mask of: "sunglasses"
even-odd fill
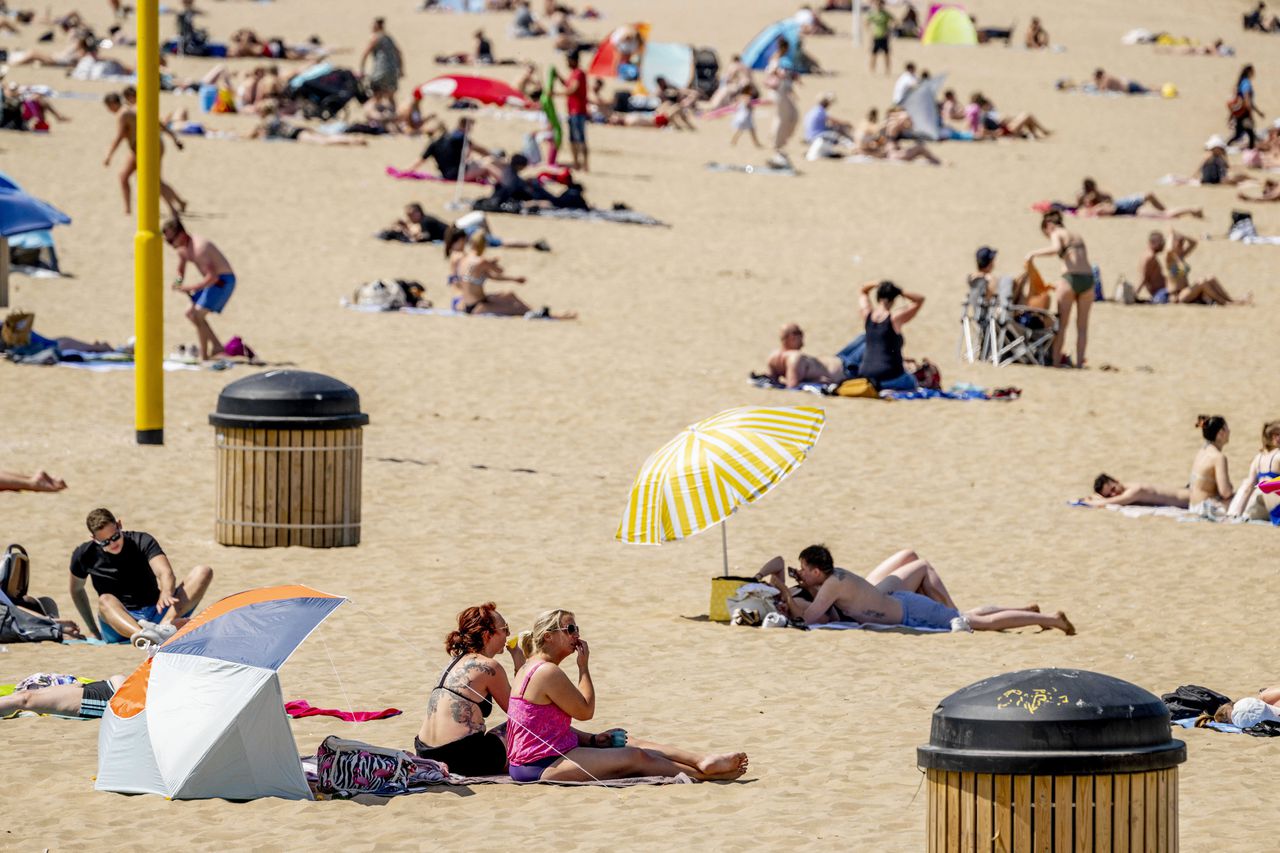
[[[563,631],[567,633],[571,636],[579,636],[579,627],[575,624],[569,624],[569,625],[559,628],[554,629],[554,631]]]
[[[94,542],[101,547],[106,547],[121,539],[124,531],[119,529],[111,536],[102,540],[94,539]]]

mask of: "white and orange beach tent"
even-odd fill
[[[153,793],[176,799],[221,798],[239,800],[272,797],[309,800],[311,796],[285,711],[277,672],[300,644],[346,599],[297,585],[250,590],[220,600],[181,628],[119,687],[101,721],[96,789],[124,793]]]

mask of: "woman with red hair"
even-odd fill
[[[458,616],[458,628],[445,639],[445,648],[452,658],[429,695],[427,714],[415,739],[417,756],[445,763],[451,773],[467,776],[501,775],[506,773],[505,725],[486,732],[485,718],[491,713],[494,702],[506,711],[511,688],[506,672],[496,658],[505,650],[510,631],[506,621],[497,611],[493,602],[465,608]],[[523,665],[525,656],[517,646],[510,651],[516,670]]]

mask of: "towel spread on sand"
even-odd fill
[[[739,164],[716,162],[707,162],[704,167],[709,171],[716,172],[735,172],[739,173],[793,177],[798,176],[799,172],[792,168],[780,168],[766,165]]]
[[[1209,522],[1231,524],[1255,523],[1270,526],[1270,521],[1224,516],[1226,515],[1210,516],[1184,508],[1165,506],[1158,507],[1133,505],[1107,505],[1103,508],[1117,512],[1128,518],[1155,517],[1170,518],[1180,522]],[[1069,506],[1087,509],[1096,508],[1080,500],[1067,502]]]
[[[1018,399],[1022,393],[1020,389],[1010,387],[987,389],[966,383],[957,383],[948,390],[920,389],[912,392],[892,391],[880,391],[879,398],[885,400],[915,400],[936,399],[998,401],[1010,401]],[[753,374],[748,381],[754,387],[774,390],[799,391],[825,396],[838,396],[835,391],[839,383],[802,383],[794,388],[787,388],[783,383],[760,374]],[[875,399],[871,397],[857,397],[848,399]]]
[[[450,773],[446,765],[433,760],[421,758],[409,752],[402,752],[401,756],[415,766],[406,784],[388,783],[375,792],[340,792],[334,796],[346,798],[363,796],[388,797],[420,793],[432,786],[467,786],[483,784],[522,785],[553,785],[569,787],[584,786],[618,788],[648,785],[693,784],[696,780],[683,773],[669,777],[651,776],[612,780],[577,782],[542,780],[531,782],[518,782],[506,775],[468,777]],[[314,787],[318,780],[316,755],[304,755],[299,757],[308,782]]]
[[[925,628],[909,627],[901,625],[893,625],[851,622],[832,622],[809,626],[811,630],[864,630],[887,631],[912,634],[919,633],[951,633],[950,628]]]
[[[486,319],[521,319],[559,322],[560,318],[552,317],[526,317],[514,315],[484,314],[472,314],[448,308],[423,308],[406,306],[388,311],[377,306],[355,304],[342,297],[339,304],[344,308],[362,313],[394,313],[451,317],[464,317]]]
[[[475,200],[464,201],[465,206],[474,209],[483,209],[486,213],[510,215],[538,216],[542,218],[594,221],[651,226],[670,227],[670,225],[646,214],[629,209],[603,209],[595,208],[587,210],[556,208],[523,207],[519,210],[508,210],[495,207],[475,208]]]
[[[365,722],[398,716],[403,712],[398,709],[390,708],[379,711],[345,711],[334,709],[326,709],[313,707],[305,700],[293,700],[285,703],[285,711],[290,717],[297,718],[317,716],[334,717],[349,722]]]
[[[451,179],[435,174],[409,170],[402,170],[392,166],[387,166],[384,171],[388,176],[400,180],[411,180],[426,181],[452,184],[457,182],[456,179]],[[481,179],[464,179],[464,183],[483,184],[489,183]]]

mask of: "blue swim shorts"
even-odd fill
[[[160,623],[164,613],[154,605],[136,609],[126,609],[136,621],[148,621],[154,623]],[[116,631],[99,615],[98,621],[103,641],[107,643],[124,643],[129,642],[129,638],[121,635]],[[189,617],[193,611],[189,610],[183,617]]]
[[[958,611],[926,596],[914,592],[898,591],[889,594],[901,603],[903,612],[901,623],[904,627],[949,630],[953,619],[960,615]]]
[[[202,289],[190,295],[195,305],[213,313],[221,313],[235,289],[236,281],[234,274],[221,274],[218,283]]]

